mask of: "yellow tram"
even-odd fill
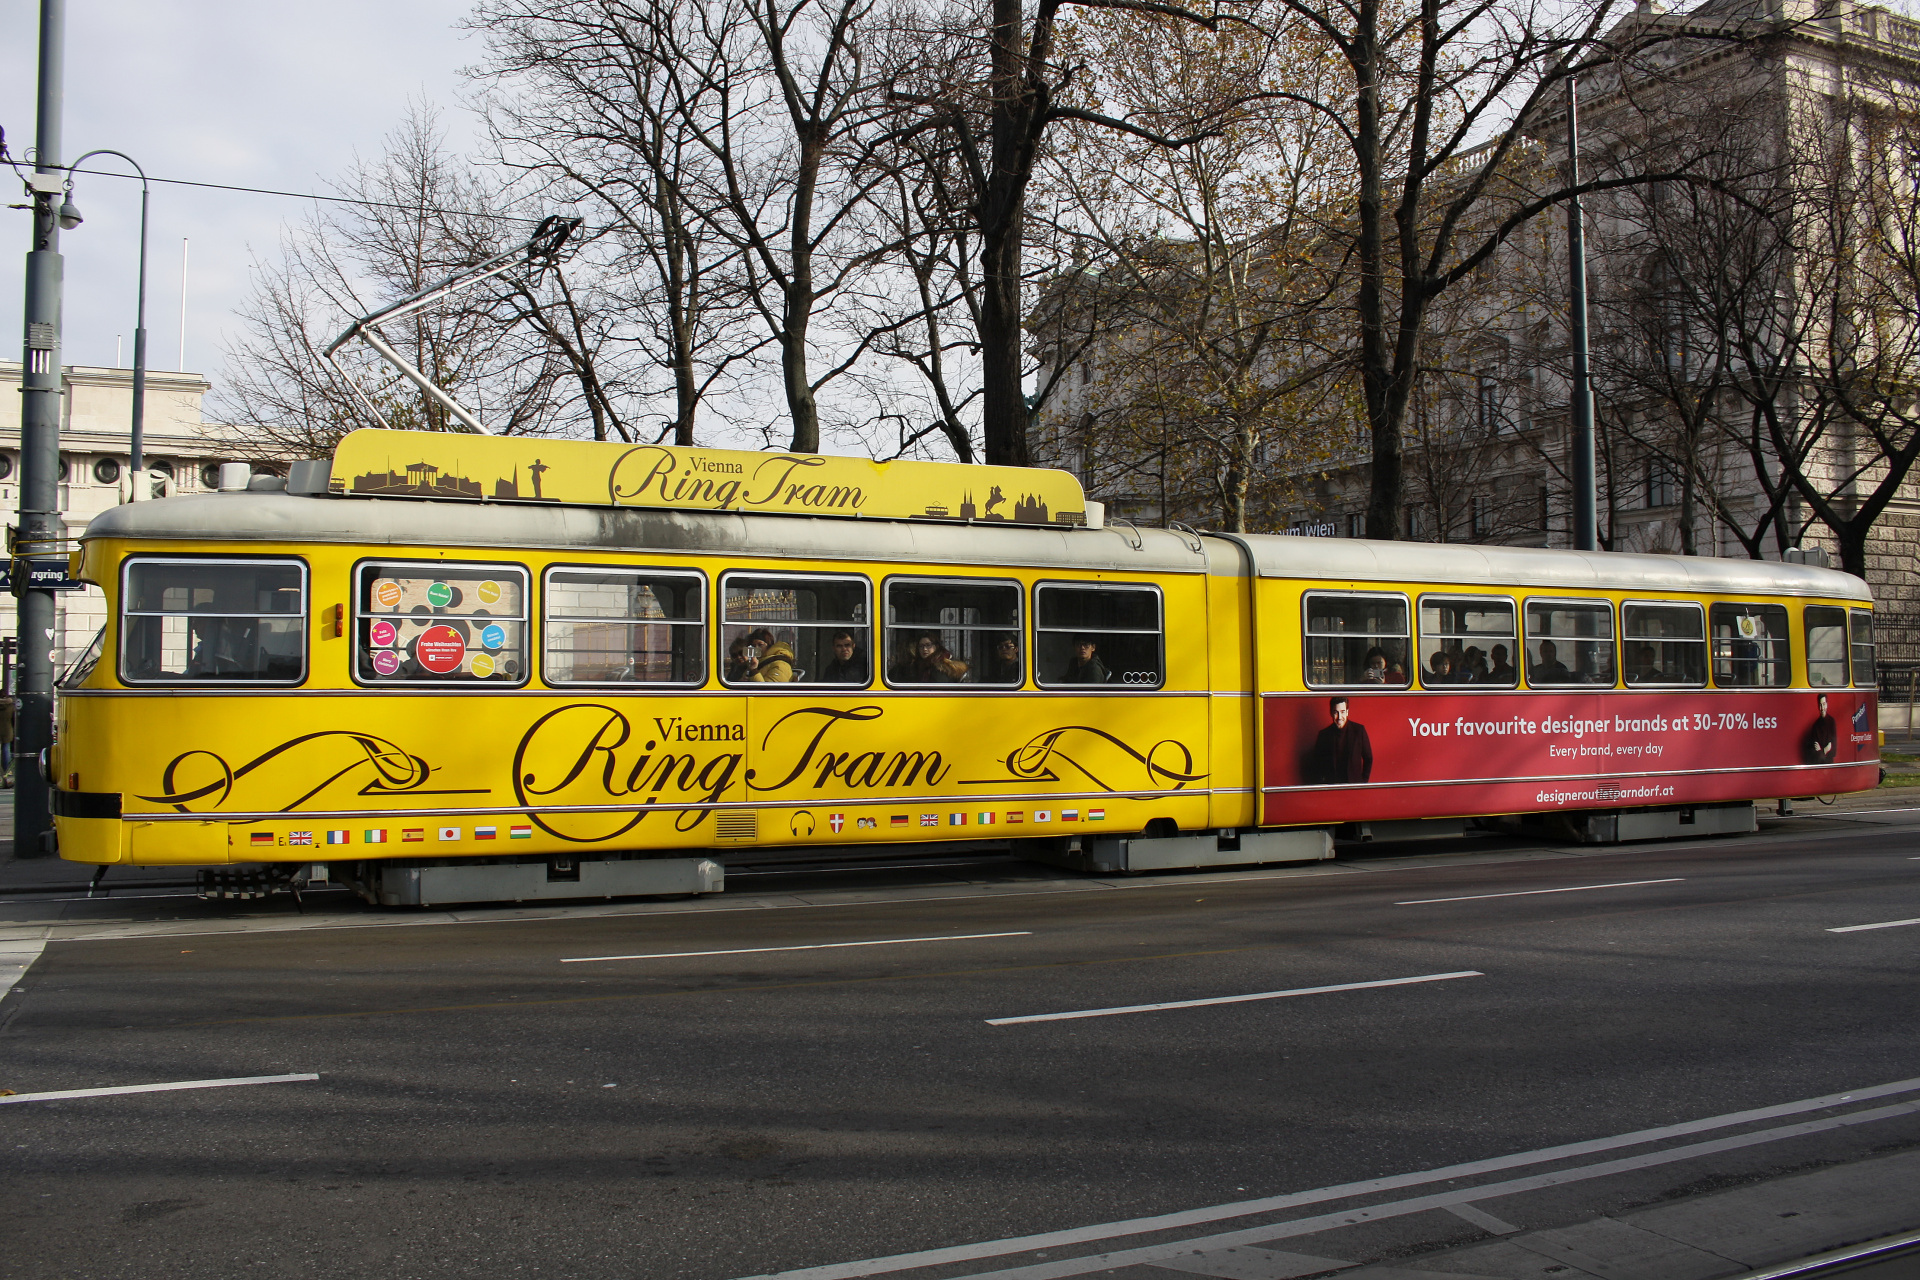
[[[1191,533],[1107,525],[1065,472],[363,429],[324,460],[226,492],[122,505],[89,525],[71,570],[106,593],[110,622],[60,685],[50,772],[61,856],[81,863],[191,864],[262,884],[326,874],[392,904],[717,891],[728,861],[997,846],[1096,870],[1135,870],[1321,858],[1339,825],[1557,812],[1590,839],[1751,829],[1754,799],[1865,789],[1878,782],[1871,600],[1859,579],[1809,566],[1709,559]]]

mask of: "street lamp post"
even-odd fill
[[[88,159],[97,155],[113,155],[131,164],[141,178],[142,186],[136,327],[134,333],[134,355],[130,451],[130,492],[134,501],[150,497],[144,459],[144,419],[147,333],[144,318],[146,296],[149,188],[142,166],[124,153],[111,149],[96,149],[82,155],[68,168],[67,197],[58,214],[61,227],[72,230],[84,220],[72,201],[72,174]]]

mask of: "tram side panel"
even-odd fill
[[[1305,824],[1694,805],[1870,789],[1878,783],[1877,693],[1871,687],[1806,687],[1773,689],[1578,687],[1456,691],[1421,686],[1424,674],[1407,683],[1312,686],[1303,662],[1291,688],[1264,688],[1261,697],[1264,820],[1270,824]],[[1308,594],[1295,585],[1262,601],[1268,615],[1301,624]],[[1795,656],[1795,683],[1806,686],[1806,663]],[[1834,743],[1829,755],[1812,745],[1818,739]]]

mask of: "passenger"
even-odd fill
[[[1572,683],[1574,679],[1572,672],[1557,658],[1557,647],[1552,640],[1541,640],[1538,649],[1538,661],[1533,664],[1529,672],[1529,682],[1537,684],[1561,684]]]
[[[1650,644],[1642,644],[1634,650],[1634,661],[1627,671],[1626,680],[1627,684],[1648,684],[1668,682],[1668,678],[1658,666],[1656,649]]]
[[[954,658],[939,642],[932,632],[922,632],[915,638],[906,655],[890,669],[888,675],[891,682],[907,684],[937,684],[954,683],[963,679],[968,671],[968,664]]]
[[[1423,682],[1428,686],[1457,683],[1459,679],[1454,675],[1452,656],[1444,650],[1436,650],[1430,658],[1428,671]]]
[[[1487,677],[1489,683],[1512,685],[1517,682],[1517,670],[1510,664],[1508,648],[1502,644],[1495,644],[1491,651],[1491,665]]]
[[[1489,683],[1490,674],[1486,653],[1475,645],[1467,648],[1464,655],[1462,673],[1466,683]]]
[[[754,682],[783,683],[794,682],[796,666],[794,651],[783,642],[778,641],[767,628],[757,628],[746,637],[756,653],[755,669],[749,679]]]
[[[1097,655],[1097,644],[1088,636],[1077,636],[1073,642],[1074,658],[1067,671],[1062,683],[1075,684],[1104,684],[1110,680],[1110,672]]]
[[[729,647],[724,672],[726,680],[730,682],[741,682],[751,679],[758,660],[758,652],[744,636],[732,642]]]
[[[840,630],[833,633],[831,640],[833,659],[823,670],[820,679],[822,683],[864,685],[870,680],[866,654],[859,650],[856,638],[850,630]]]
[[[1368,648],[1364,660],[1365,665],[1362,676],[1363,681],[1368,683],[1383,684],[1388,683],[1387,657],[1384,651],[1379,646]]]
[[[1022,678],[1022,665],[1017,637],[1003,634],[996,642],[988,667],[986,679],[989,684],[1019,684]]]

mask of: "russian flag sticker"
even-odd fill
[[[474,839],[479,840],[492,840],[497,838],[497,826],[479,826],[474,829]]]
[[[1061,812],[1061,821],[1066,822],[1072,822],[1079,820],[1079,811],[1076,809],[1063,809]]]

